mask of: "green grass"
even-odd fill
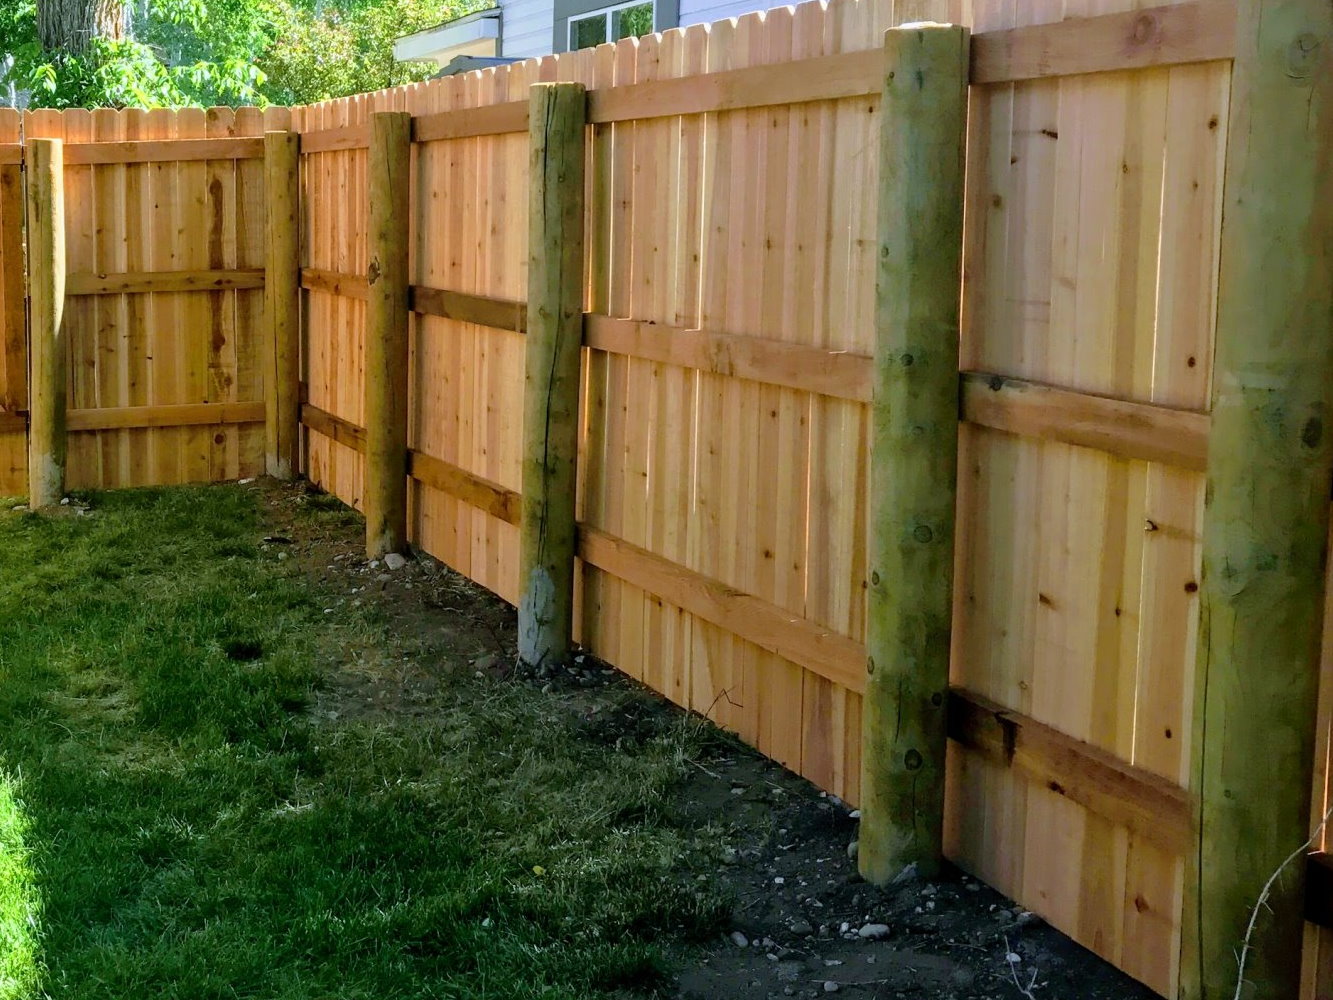
[[[698,877],[709,831],[691,829],[675,816],[671,795],[687,766],[691,732],[676,724],[630,749],[606,747],[529,687],[453,679],[426,720],[316,723],[306,709],[325,669],[386,641],[372,613],[327,615],[298,570],[262,551],[257,494],[231,487],[98,494],[90,517],[0,513],[0,948],[0,998],[265,998],[427,998],[586,997],[647,990],[662,979],[661,944],[715,932],[724,908]],[[346,512],[314,509],[301,517],[345,521]]]

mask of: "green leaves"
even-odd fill
[[[81,55],[43,50],[37,39],[35,0],[0,4],[0,101],[10,86],[29,93],[32,107],[177,107],[181,106],[299,104],[378,89],[426,78],[435,68],[433,63],[399,64],[392,55],[394,38],[492,5],[486,0],[260,0],[152,0],[132,25],[130,41],[97,40]]]

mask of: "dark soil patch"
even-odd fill
[[[850,849],[857,832],[856,813],[694,715],[699,751],[671,806],[676,824],[715,831],[716,856],[707,867],[732,904],[730,924],[710,947],[672,946],[676,1000],[752,1000],[833,993],[898,1000],[985,1000],[1014,997],[1144,1000],[1156,996],[990,888],[954,869],[935,881],[881,891],[860,880]],[[569,726],[573,737],[615,749],[633,749],[683,721],[686,713],[588,655],[577,657],[571,669],[530,674],[516,668],[514,609],[427,556],[418,555],[396,572],[363,559],[360,521],[301,518],[300,507],[328,512],[337,502],[305,487],[283,488],[261,482],[250,488],[266,491],[270,538],[260,549],[296,560],[328,598],[327,614],[352,605],[379,616],[395,638],[393,649],[369,649],[334,668],[319,693],[315,711],[331,720],[428,715],[437,709],[450,676],[462,670],[497,685],[524,684]],[[872,923],[888,927],[882,936],[864,937],[860,930]]]

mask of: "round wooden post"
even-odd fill
[[[1309,837],[1330,482],[1333,465],[1333,9],[1327,0],[1240,0],[1231,91],[1200,595],[1201,606],[1191,767],[1200,838],[1186,880],[1180,995],[1191,1000],[1229,1000],[1235,994],[1246,929],[1268,879]],[[1243,997],[1294,1000],[1300,994],[1304,859],[1298,859],[1273,886],[1246,950]]]
[[[299,321],[300,299],[299,221],[299,136],[287,131],[272,131],[265,133],[266,247],[265,296],[267,325],[265,380],[266,425],[266,473],[281,479],[291,479],[297,471],[299,420]]]
[[[367,558],[378,558],[407,546],[407,446],[409,342],[410,116],[404,112],[380,112],[372,115],[369,160],[370,253],[365,356],[365,479],[364,502]]]
[[[531,90],[530,123],[529,278],[525,386],[518,640],[520,659],[533,665],[565,659],[571,646],[576,535],[575,504],[584,273],[584,188],[586,92],[579,83],[535,84]]]
[[[30,347],[29,502],[33,510],[58,505],[64,494],[66,463],[67,347],[62,326],[66,271],[62,141],[55,139],[29,139],[26,148],[28,260],[30,311]]]
[[[867,686],[863,704],[862,817],[858,858],[863,877],[882,885],[911,870],[926,876],[937,870],[942,851],[949,655],[951,627],[959,383],[958,374],[964,159],[970,33],[963,27],[929,24],[891,28],[886,35],[887,70],[882,104],[875,370],[872,433],[867,661]]]

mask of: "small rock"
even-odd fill
[[[852,860],[856,860],[858,858],[859,850],[859,840],[852,840],[847,846],[846,851],[847,857]]]
[[[861,811],[858,809],[853,809],[849,814],[849,818],[855,820],[859,820],[861,817]]]
[[[785,878],[781,876],[776,876],[773,880],[774,884],[780,885],[785,884]]]
[[[390,552],[384,558],[384,564],[389,571],[395,572],[404,568],[407,564],[406,558],[401,554],[394,552]]]
[[[499,656],[493,653],[489,653],[475,659],[472,664],[475,670],[484,671],[492,669],[499,663]]]
[[[890,884],[895,886],[909,883],[915,881],[918,876],[918,866],[915,861],[907,866],[893,878]]]
[[[1030,911],[1022,911],[1017,918],[1017,922],[1020,927],[1027,927],[1038,926],[1044,922],[1042,917]]]
[[[240,485],[249,485],[255,481],[253,477],[251,478],[244,478],[239,480],[238,483]],[[489,926],[489,923],[484,925]]]
[[[747,948],[750,942],[747,936],[738,929],[730,933],[730,939],[735,946],[739,948]]]
[[[881,923],[866,923],[857,932],[862,939],[869,940],[878,940],[886,937],[890,934],[890,929],[888,925]]]
[[[70,503],[70,498],[66,497],[61,499],[60,504],[62,506],[68,506]]]
[[[967,891],[975,892],[979,892],[981,888],[980,884],[973,882],[969,882],[965,887]]]
[[[380,560],[377,559],[369,561],[368,568],[372,570],[380,569],[381,564]]]
[[[830,980],[831,981],[825,981],[823,985],[823,989],[825,993],[835,993],[839,991],[840,987],[838,983]]]
[[[847,922],[841,922],[839,929],[839,933],[847,933],[850,929],[850,924]]]
[[[789,925],[789,929],[792,934],[802,937],[812,934],[814,929],[811,923],[803,919],[799,919],[794,921]]]
[[[721,852],[721,859],[724,864],[731,865],[737,864],[739,860],[738,852],[734,848],[728,847]]]

